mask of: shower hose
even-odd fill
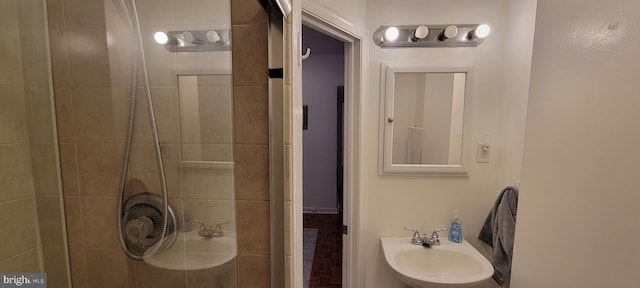
[[[164,238],[167,236],[169,207],[168,209],[168,195],[165,171],[162,157],[151,92],[142,35],[136,2],[135,0],[129,0],[130,10],[122,0],[114,0],[116,6],[119,6],[124,15],[125,20],[129,23],[133,30],[133,45],[134,53],[132,54],[129,107],[128,114],[128,124],[118,192],[117,214],[117,226],[120,245],[128,257],[137,260],[142,260],[146,257],[150,257],[157,253],[163,243]],[[161,234],[159,240],[154,244],[142,255],[138,255],[132,252],[127,246],[124,237],[122,220],[125,212],[123,208],[124,204],[124,195],[126,191],[131,150],[134,128],[137,94],[138,77],[137,79],[139,61],[142,67],[142,76],[149,118],[150,127],[160,181],[162,196],[162,216],[163,220]]]

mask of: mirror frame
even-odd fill
[[[381,100],[380,111],[380,127],[379,172],[381,175],[392,174],[401,174],[435,176],[467,176],[468,174],[465,164],[465,159],[468,153],[464,153],[467,146],[468,138],[467,131],[469,127],[469,104],[472,92],[474,66],[469,63],[382,63],[380,80],[381,84],[380,93]],[[395,78],[395,73],[466,73],[465,86],[462,141],[461,150],[461,161],[459,165],[421,164],[392,164],[393,140],[393,125],[386,119],[393,119],[394,113],[394,100]]]

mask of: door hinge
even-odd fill
[[[342,229],[342,233],[346,235],[348,234],[348,227],[347,225],[343,225]]]
[[[268,70],[268,72],[269,78],[282,79],[283,79],[284,75],[284,71],[283,68],[272,68]]]

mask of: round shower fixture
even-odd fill
[[[131,78],[128,121],[118,193],[118,200],[116,212],[119,243],[127,256],[135,260],[142,260],[170,246],[175,240],[175,234],[177,222],[175,218],[174,209],[169,204],[166,177],[162,156],[154,108],[144,50],[144,44],[137,7],[136,0],[129,0],[129,6],[125,5],[124,0],[113,0],[120,11],[131,27],[135,37],[131,65]],[[124,196],[128,180],[128,175],[133,137],[138,86],[138,62],[140,62],[145,97],[149,115],[149,122],[160,183],[162,197],[148,192],[137,194],[124,203]]]
[[[135,195],[127,200],[124,204],[124,213],[120,227],[128,251],[136,258],[142,258],[146,252],[157,244],[162,239],[160,246],[157,249],[156,253],[162,252],[171,246],[176,240],[179,229],[175,209],[169,202],[168,213],[169,211],[166,235],[162,240],[163,216],[163,200],[159,195],[148,192],[143,192]]]

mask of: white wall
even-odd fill
[[[637,287],[640,282],[640,232],[638,225],[640,199],[637,182],[640,160],[638,149],[640,125],[637,79],[640,73],[640,2],[632,0],[602,1],[587,1],[569,0],[563,1],[539,0],[538,7],[522,172],[522,182],[516,236],[512,288],[543,287],[594,287]]]
[[[303,154],[304,160],[303,175],[304,179],[303,186],[304,197],[303,202],[304,212],[337,213],[336,203],[337,167],[337,86],[344,86],[344,54],[315,54],[312,46],[312,55],[303,62],[303,103],[309,107],[308,129],[303,131]]]
[[[502,106],[501,133],[502,141],[492,143],[493,149],[498,149],[502,152],[499,158],[494,157],[498,162],[498,187],[512,185],[520,180],[522,161],[522,152],[524,140],[527,105],[529,90],[531,59],[535,26],[536,4],[537,0],[509,0],[507,11],[507,23],[504,52],[504,94]]]
[[[361,191],[366,199],[366,234],[362,235],[366,244],[366,284],[362,287],[405,287],[390,272],[382,257],[379,241],[380,236],[411,236],[401,227],[412,226],[425,233],[435,228],[447,226],[453,209],[460,209],[465,239],[481,249],[485,249],[476,239],[481,226],[499,191],[497,183],[497,164],[502,150],[496,148],[491,151],[492,162],[485,164],[475,163],[475,144],[485,134],[490,135],[493,143],[501,142],[501,114],[504,90],[503,62],[507,1],[492,0],[474,1],[395,1],[369,0],[367,4],[367,32],[370,36],[379,26],[393,24],[443,24],[486,23],[492,26],[491,36],[477,48],[430,48],[380,49],[369,39],[365,39],[369,55],[369,75],[364,96],[362,125],[363,133],[362,149],[363,165]],[[469,114],[465,120],[467,140],[463,148],[463,160],[469,168],[469,177],[378,176],[378,154],[380,86],[380,62],[423,62],[427,63],[442,62],[471,62],[475,64],[474,79],[466,84],[473,86],[467,104]]]

